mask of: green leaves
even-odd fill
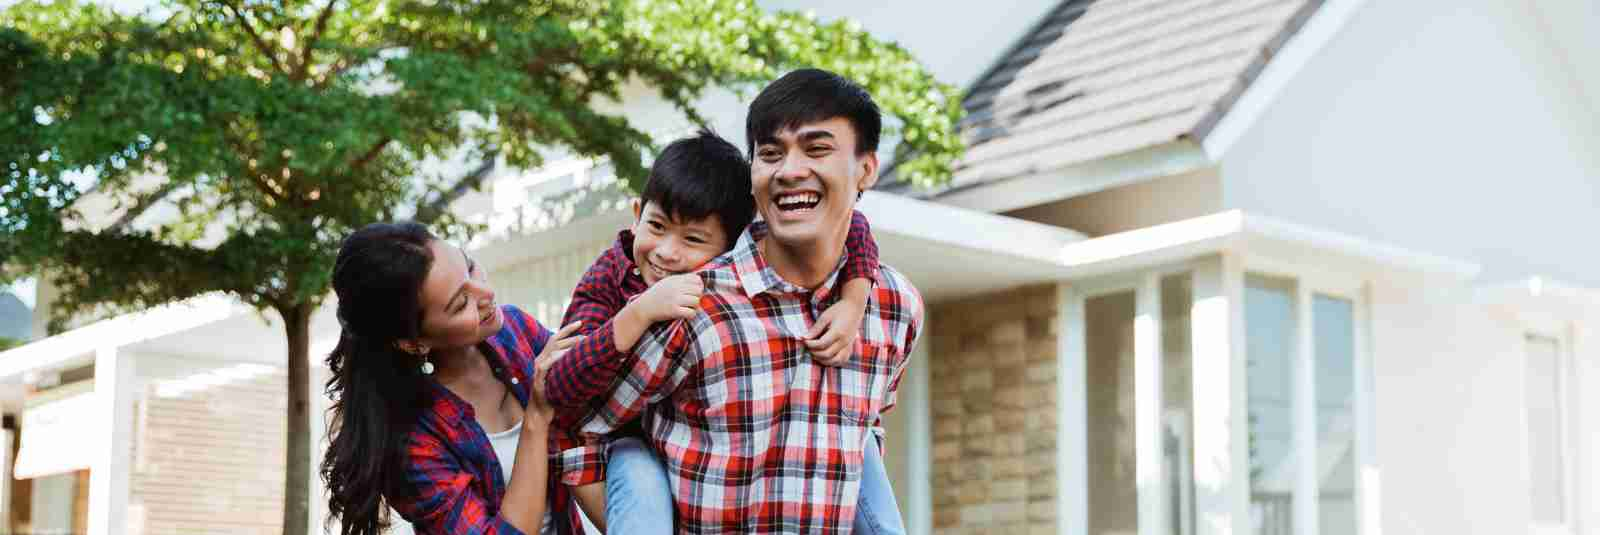
[[[48,270],[59,274],[68,310],[98,302],[144,305],[222,289],[263,307],[309,302],[326,293],[328,260],[345,232],[461,189],[462,176],[426,171],[429,159],[495,154],[513,167],[536,168],[552,150],[610,159],[619,176],[639,185],[653,141],[626,117],[603,111],[629,83],[652,87],[693,121],[701,121],[693,103],[710,87],[751,90],[791,68],[815,66],[846,74],[866,86],[900,130],[897,175],[924,186],[944,182],[962,149],[954,129],[961,112],[957,90],[932,78],[909,53],[846,22],[820,24],[801,14],[764,12],[749,0],[671,1],[634,0],[321,1],[169,0],[142,17],[121,16],[90,3],[25,1],[5,9],[0,42],[0,259],[6,273]],[[140,219],[140,231],[106,223],[104,214],[75,212],[85,182],[95,184],[91,196],[125,208],[167,203],[159,216]],[[452,231],[464,228],[450,214],[423,210]]]

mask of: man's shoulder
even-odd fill
[[[921,294],[908,277],[888,264],[879,264],[879,288],[878,295],[879,299],[891,298],[908,305],[915,305],[919,311],[923,304]]]

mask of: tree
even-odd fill
[[[519,168],[539,167],[543,147],[610,159],[619,175],[637,185],[651,139],[623,118],[595,110],[590,104],[619,98],[619,86],[633,79],[650,85],[694,122],[702,122],[692,103],[710,87],[750,88],[792,67],[818,65],[861,81],[900,126],[897,175],[923,185],[945,181],[962,145],[953,130],[961,112],[957,91],[935,80],[901,47],[876,40],[849,22],[822,24],[797,13],[765,13],[748,0],[683,1],[615,0],[168,0],[138,17],[66,0],[22,3],[5,9],[0,34],[0,240],[0,282],[28,274],[47,276],[60,292],[52,311],[56,322],[102,307],[140,308],[221,291],[282,319],[288,343],[288,449],[285,533],[305,534],[309,462],[309,316],[328,293],[332,260],[342,235],[369,222],[409,216],[454,237],[473,230],[449,213],[449,203],[478,186],[498,159]],[[419,169],[424,159],[465,153],[486,163],[459,177],[425,176]],[[97,222],[73,203],[90,191],[114,200],[123,210],[118,220]],[[177,217],[138,219],[160,202],[176,206]]]

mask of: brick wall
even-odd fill
[[[1057,354],[1056,293],[1054,286],[1034,286],[931,306],[931,392],[933,437],[932,474],[934,532],[940,534],[1002,534],[1009,535],[1055,533],[1055,442],[1056,424],[1055,375]]]

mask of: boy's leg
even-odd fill
[[[674,505],[664,465],[639,438],[629,437],[614,441],[609,446],[605,499],[607,532],[617,534],[671,534],[674,530]]]
[[[875,436],[868,436],[863,449],[863,472],[860,492],[855,517],[853,533],[861,535],[904,535],[906,532],[897,502],[882,459],[879,442]]]

